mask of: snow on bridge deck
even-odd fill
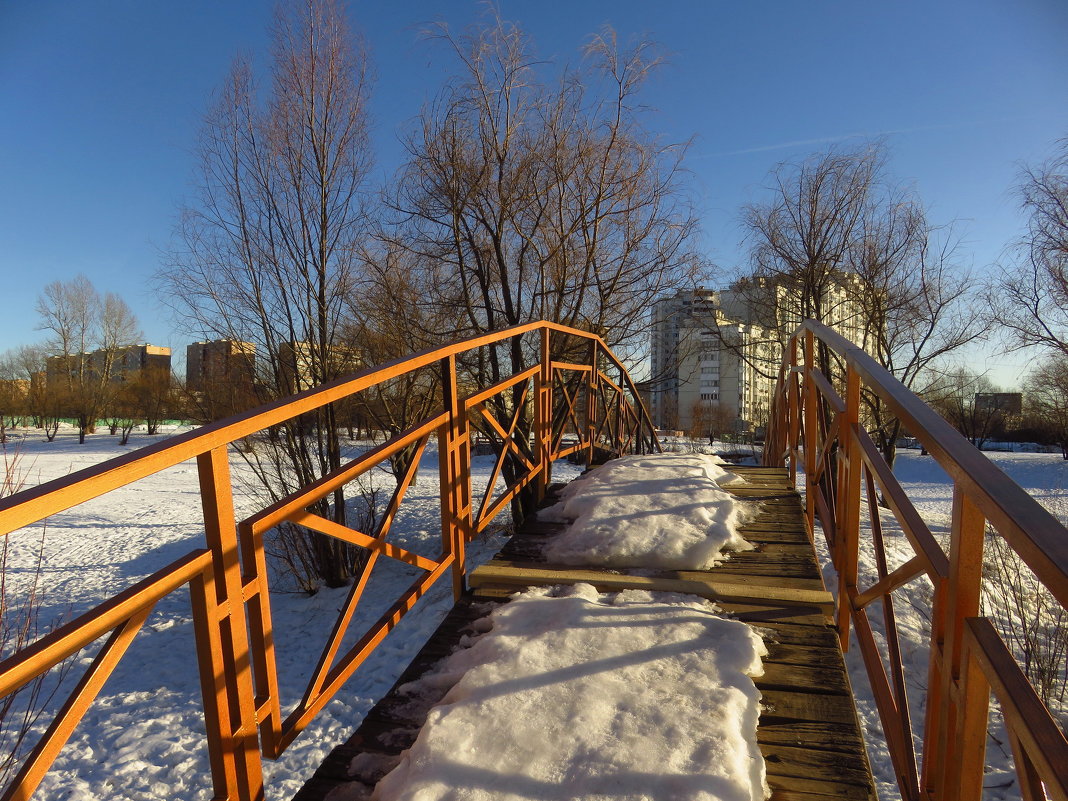
[[[730,558],[710,569],[698,571],[604,569],[547,564],[542,554],[544,545],[565,525],[531,520],[506,545],[494,560],[475,570],[468,580],[472,591],[458,603],[387,696],[372,709],[352,738],[334,750],[294,801],[318,801],[337,788],[334,798],[359,798],[353,789],[362,786],[369,792],[399,754],[415,741],[433,698],[418,704],[396,692],[454,651],[457,643],[493,608],[524,587],[588,583],[605,593],[628,589],[690,593],[714,601],[723,612],[754,627],[763,637],[769,654],[763,659],[764,674],[753,680],[761,695],[761,711],[756,735],[773,801],[869,801],[875,794],[842,655],[832,623],[833,600],[824,587],[814,553],[805,532],[800,501],[784,469],[734,466],[730,469],[745,480],[726,489],[757,508],[740,530],[755,550],[730,553]],[[450,688],[441,686],[439,699]]]

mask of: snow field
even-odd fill
[[[724,559],[724,550],[748,550],[752,548],[737,532],[743,517],[742,504],[720,487],[739,479],[723,467],[717,457],[700,454],[657,454],[627,457],[610,462],[563,489],[561,502],[538,513],[542,519],[571,524],[548,544],[543,554],[550,563],[665,569],[705,569]]]

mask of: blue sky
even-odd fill
[[[587,36],[608,22],[625,38],[647,33],[670,51],[670,62],[649,85],[644,100],[654,108],[646,122],[669,140],[694,139],[687,161],[703,223],[702,249],[727,271],[745,262],[738,219],[741,204],[758,200],[769,170],[780,161],[798,159],[832,144],[883,135],[892,150],[891,173],[916,188],[936,222],[960,221],[965,255],[983,274],[1024,227],[1011,191],[1021,163],[1042,161],[1068,129],[1068,3],[1058,0],[939,2],[745,2],[662,0],[599,2],[502,0],[501,13],[529,31],[542,58],[574,63]],[[189,192],[195,139],[202,114],[239,50],[263,66],[273,3],[250,0],[97,0],[91,3],[0,0],[0,350],[41,339],[33,306],[45,283],[85,273],[101,291],[119,291],[133,307],[150,342],[183,350],[192,337],[174,329],[155,296],[152,278],[171,233],[177,206]],[[373,96],[374,140],[379,177],[391,176],[402,158],[397,139],[440,86],[448,64],[440,48],[419,38],[426,23],[440,18],[460,28],[476,19],[484,6],[471,0],[366,2],[349,2],[350,21],[368,40],[377,75]],[[993,356],[991,364],[1019,364],[1019,358]],[[995,377],[1011,383],[1016,373],[1003,368]]]

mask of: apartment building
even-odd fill
[[[786,282],[747,277],[724,290],[702,288],[681,291],[672,296],[661,298],[652,309],[651,364],[651,415],[659,428],[689,430],[697,428],[759,432],[767,423],[774,380],[782,357],[783,343],[802,320],[802,305]],[[857,276],[841,272],[828,279],[819,299],[827,324],[852,341],[863,342],[863,330]]]
[[[214,386],[222,385],[252,388],[255,372],[256,346],[252,343],[224,339],[220,340],[196,342],[186,347],[186,386],[190,392],[203,392]]]
[[[169,376],[171,367],[171,349],[166,347],[143,344],[113,349],[99,349],[88,353],[50,356],[46,361],[46,386],[50,389],[67,387],[72,382],[80,382],[83,378],[92,383],[126,383],[134,381],[149,372]]]
[[[325,369],[321,366],[317,369],[315,364],[316,352],[309,342],[286,342],[282,343],[278,351],[279,364],[285,378],[288,391],[294,393],[311,388],[322,382],[324,375],[329,378],[338,377],[358,369],[361,363],[359,353],[354,349],[339,345],[329,346],[327,350],[328,363]]]
[[[689,430],[702,421],[720,430],[725,426],[737,431],[764,426],[770,402],[771,383],[761,373],[772,373],[782,349],[762,326],[739,318],[737,306],[739,299],[733,292],[701,288],[681,292],[656,302],[653,312],[651,359],[651,415],[659,428]]]

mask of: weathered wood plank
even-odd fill
[[[750,624],[759,629],[773,630],[773,624],[792,624],[785,636],[790,637],[789,641],[801,644],[824,644],[829,642],[831,647],[837,647],[837,637],[830,631],[821,640],[819,628],[830,624],[832,620],[830,612],[824,608],[795,605],[766,605],[735,603],[716,601],[717,605],[727,614],[737,619]],[[801,640],[793,639],[800,636]]]
[[[786,587],[755,581],[749,575],[721,579],[710,573],[680,572],[678,577],[656,576],[635,576],[588,569],[554,569],[543,566],[506,564],[495,560],[476,569],[469,577],[469,584],[475,588],[488,584],[493,585],[510,584],[518,586],[588,583],[603,591],[616,591],[627,589],[689,593],[714,600],[760,602],[775,604],[806,604],[829,609],[832,604],[830,595],[824,590],[805,587]]]
[[[768,801],[841,801],[842,796],[834,796],[789,790],[778,788],[780,789],[773,789],[769,797]]]
[[[770,690],[762,692],[763,716],[796,720],[849,724],[855,724],[856,718],[851,697],[836,695],[807,694],[800,691]]]
[[[827,592],[820,578],[777,578],[772,576],[756,575],[739,575],[730,577],[728,583],[742,583],[749,586],[765,588],[771,590],[778,588],[794,591],[806,591],[816,594],[811,597],[817,598],[817,605],[826,601],[823,594]],[[667,571],[662,575],[685,580],[703,581],[714,580],[721,566],[718,566],[709,571]]]
[[[766,718],[759,723],[757,734],[758,743],[770,745],[820,749],[828,751],[840,751],[860,755],[864,750],[864,744],[853,725],[808,721],[782,721],[774,722]]]
[[[757,612],[753,612],[749,616],[757,619],[745,620],[764,636],[766,642],[778,642],[796,645],[803,645],[836,649],[840,647],[836,631],[825,622],[823,626],[806,622],[799,624],[789,620],[784,616],[776,618],[769,614],[762,620]],[[769,610],[773,613],[781,610]]]
[[[790,776],[782,776],[769,770],[767,780],[772,792],[772,799],[791,799],[800,797],[792,794],[799,793],[837,801],[874,801],[875,795],[870,786]]]
[[[793,776],[807,779],[824,780],[831,778],[836,781],[863,787],[870,786],[870,776],[866,762],[859,753],[849,753],[808,748],[767,744],[761,744],[760,749],[765,760],[768,772],[780,776]]]
[[[771,543],[802,546],[809,541],[803,530],[793,531],[787,531],[773,526],[769,526],[764,528],[758,527],[751,528],[746,526],[739,529],[739,534],[750,543]]]
[[[769,653],[764,662],[770,661],[785,664],[805,665],[824,668],[830,670],[837,670],[843,668],[843,661],[842,656],[836,647],[817,647],[779,642],[765,642]]]
[[[846,696],[850,695],[850,687],[843,671],[817,666],[778,663],[770,660],[764,660],[764,674],[754,678],[754,682],[760,691],[771,690],[788,690],[812,694],[829,694]]]

